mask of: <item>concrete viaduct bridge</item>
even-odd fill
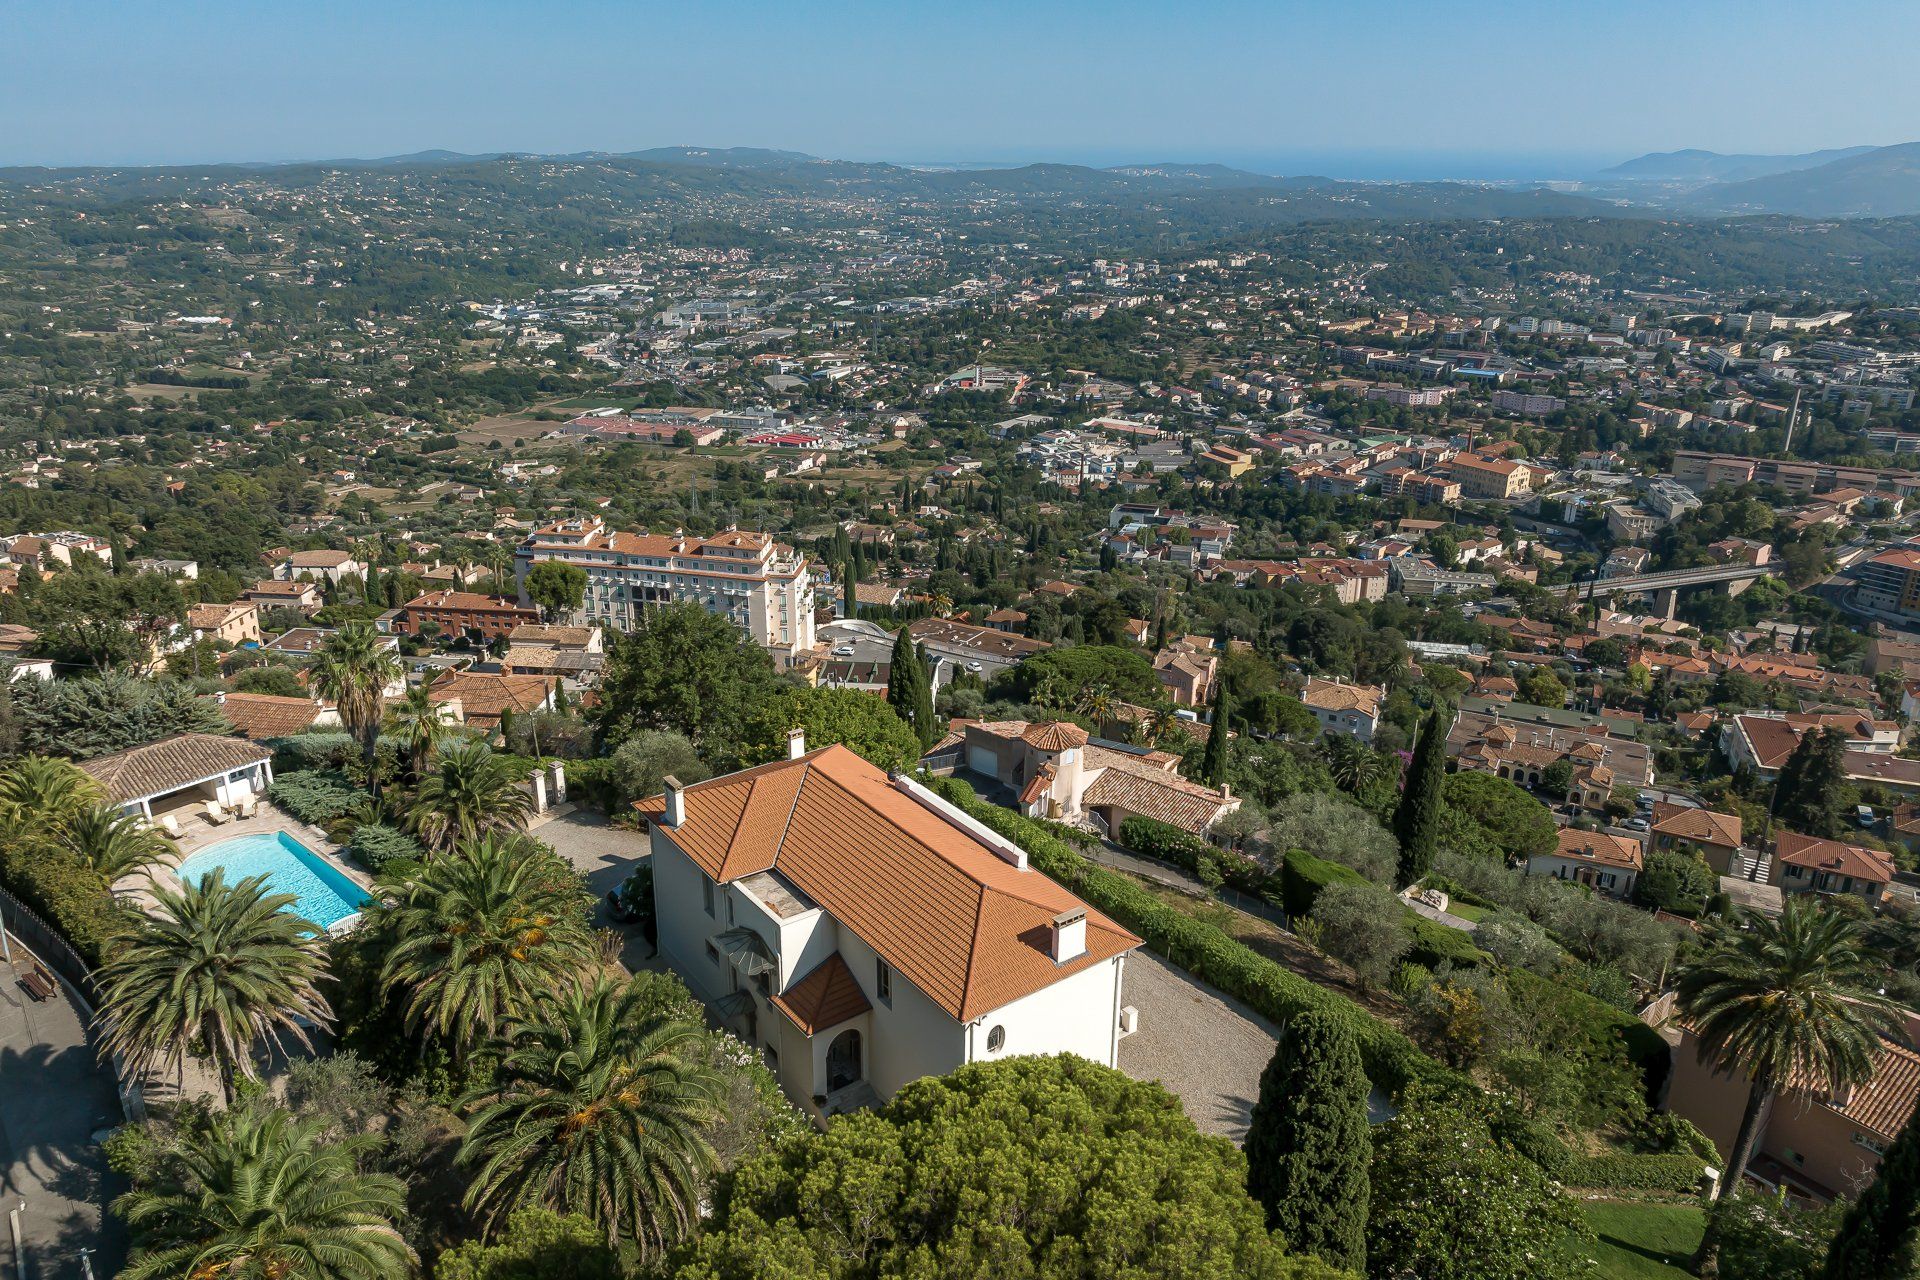
[[[1577,598],[1584,600],[1605,599],[1625,594],[1650,594],[1655,613],[1668,619],[1674,618],[1679,591],[1700,586],[1718,586],[1726,595],[1737,595],[1761,577],[1776,576],[1784,572],[1784,565],[1776,560],[1759,564],[1715,565],[1609,578],[1594,578],[1578,584]]]

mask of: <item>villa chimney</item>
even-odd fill
[[[1220,794],[1223,800],[1231,799],[1231,793],[1229,784],[1222,782],[1219,787]]]
[[[662,824],[669,829],[677,829],[685,819],[684,786],[677,777],[669,775],[663,781],[665,792],[665,812]]]
[[[806,752],[805,732],[803,727],[796,726],[790,729],[787,736],[787,758],[791,760],[801,758]]]
[[[1087,909],[1083,906],[1076,906],[1055,916],[1051,923],[1051,955],[1056,964],[1063,964],[1077,959],[1086,954],[1086,927]]]

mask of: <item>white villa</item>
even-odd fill
[[[841,745],[807,753],[797,730],[785,760],[684,787],[669,778],[666,793],[637,806],[649,818],[660,953],[732,1029],[764,1052],[793,1101],[818,1119],[878,1103],[915,1079],[1001,1056],[1071,1052],[1110,1066],[1135,1014],[1122,1006],[1124,957],[1141,942],[1027,863],[1024,851],[902,775],[889,776]]]

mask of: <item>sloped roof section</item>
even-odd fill
[[[843,746],[838,745],[686,787],[683,820],[663,833],[710,876],[723,883],[773,868],[871,947],[897,972],[959,1021],[969,1020],[1138,946],[1140,940],[1100,913],[1088,911],[1086,954],[1058,965],[1050,953],[1050,925],[1057,914],[1086,905],[1038,870],[1017,868],[969,832],[896,788],[886,774]],[[656,821],[665,813],[663,796],[635,806]]]
[[[113,802],[125,803],[178,790],[218,774],[252,766],[271,757],[269,749],[239,738],[197,733],[187,733],[79,763],[79,767],[99,782]]]
[[[794,1022],[805,1034],[811,1036],[870,1011],[871,1005],[841,955],[836,951],[780,995],[773,997],[771,1003]]]

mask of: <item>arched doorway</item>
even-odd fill
[[[861,1079],[861,1036],[859,1030],[850,1028],[841,1033],[831,1042],[827,1054],[827,1067],[826,1092],[830,1094],[855,1083]]]

